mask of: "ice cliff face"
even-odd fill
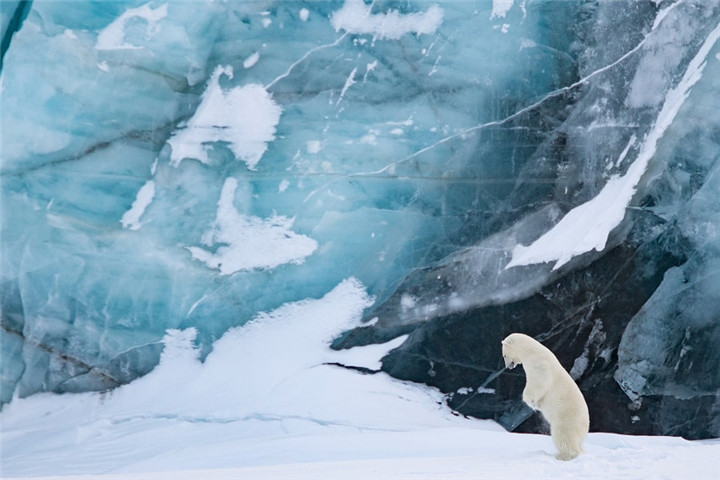
[[[2,401],[43,391],[101,390],[126,383],[156,366],[165,330],[195,326],[205,353],[226,330],[287,302],[322,296],[347,277],[357,277],[377,300],[367,313],[368,325],[337,338],[335,348],[384,341],[409,332],[410,338],[384,360],[383,369],[398,377],[438,386],[459,412],[498,420],[509,428],[537,429],[517,400],[521,379],[501,372],[499,340],[513,330],[535,335],[555,351],[589,397],[594,429],[703,436],[720,436],[720,298],[720,223],[718,165],[720,146],[720,1],[569,2],[534,1],[410,2],[348,0],[333,2],[143,2],[2,2],[2,129]]]

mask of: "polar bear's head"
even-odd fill
[[[525,334],[514,333],[507,336],[502,342],[502,353],[505,363],[506,369],[512,369],[519,364],[523,364],[522,357],[528,338]]]

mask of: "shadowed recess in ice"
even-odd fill
[[[718,160],[719,5],[717,1],[577,2],[529,1],[334,1],[168,2],[158,0],[98,2],[3,2],[2,91],[2,402],[41,391],[64,392],[113,388],[155,367],[165,330],[194,327],[203,356],[225,331],[288,302],[321,297],[349,276],[358,279],[376,299],[366,318],[378,320],[339,339],[341,343],[385,341],[445,315],[524,300],[632,240],[649,241],[672,227],[687,262],[673,268],[630,323],[619,347],[617,381],[629,398],[686,390],[682,381],[658,384],[670,360],[653,350],[636,359],[641,348],[681,343],[678,360],[691,359],[698,344],[717,338],[716,266],[718,261],[717,189],[710,188]],[[719,385],[711,379],[687,388],[706,393]],[[675,327],[665,322],[671,306],[689,304],[672,316]],[[654,219],[640,224],[628,212]],[[683,363],[673,376],[689,375]]]

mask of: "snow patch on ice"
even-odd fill
[[[195,113],[168,141],[172,149],[170,161],[173,166],[178,166],[184,158],[196,159],[206,164],[210,163],[208,151],[215,142],[225,142],[236,157],[244,161],[250,170],[254,170],[267,148],[267,144],[275,139],[275,133],[282,111],[262,85],[250,84],[225,90],[221,86],[219,82],[221,74],[233,79],[234,72],[231,66],[218,66],[213,73]]]
[[[308,153],[312,154],[316,154],[320,152],[324,147],[324,143],[322,141],[318,140],[310,140],[306,142],[306,149]]]
[[[388,125],[395,126],[395,125],[400,126],[411,127],[414,123],[414,121],[412,116],[411,115],[408,119],[401,121],[390,121],[384,122]]]
[[[408,310],[416,307],[417,302],[417,298],[409,294],[405,293],[403,293],[401,297],[401,308],[404,310]]]
[[[509,10],[513,7],[514,0],[493,0],[493,6],[491,15],[490,19],[499,18],[504,18]]]
[[[709,35],[690,63],[680,82],[666,94],[663,105],[654,125],[645,138],[636,159],[623,176],[613,176],[595,198],[573,209],[550,230],[528,246],[518,245],[513,250],[512,259],[505,268],[555,261],[554,271],[576,256],[593,250],[600,251],[604,249],[610,232],[622,222],[626,209],[633,197],[638,183],[655,153],[659,142],[681,108],[693,85],[700,79],[711,49],[720,37],[720,24]]]
[[[333,361],[348,367],[356,367],[365,368],[375,371],[379,371],[382,365],[381,359],[391,351],[403,344],[409,335],[403,335],[385,343],[365,346],[355,347],[350,349],[337,351],[333,353],[331,357]]]
[[[259,60],[260,56],[258,52],[255,52],[249,56],[245,59],[243,63],[243,68],[248,69],[254,66]]]
[[[129,21],[136,19],[140,19],[147,22],[146,39],[156,34],[158,30],[158,22],[167,16],[167,3],[153,9],[150,3],[138,7],[127,9],[123,14],[111,23],[100,32],[96,41],[95,48],[99,50],[108,50],[139,49],[143,47],[128,43],[125,38],[126,33],[125,29]]]
[[[520,49],[521,51],[527,49],[533,48],[537,48],[538,44],[534,41],[530,39],[522,38],[520,44]]]
[[[155,182],[152,180],[148,180],[141,188],[138,192],[136,198],[131,207],[122,217],[121,222],[123,227],[132,230],[137,230],[142,226],[140,219],[152,201],[155,195]]]
[[[293,219],[277,215],[267,219],[244,215],[237,211],[233,203],[238,184],[236,178],[227,178],[224,184],[218,204],[217,216],[213,228],[203,235],[202,242],[207,248],[187,247],[193,257],[226,275],[245,270],[273,268],[286,263],[302,263],[304,259],[315,251],[318,245],[316,241],[304,235],[297,234],[291,230]]]
[[[378,62],[377,60],[374,61],[367,64],[366,65],[366,69],[365,73],[363,77],[363,82],[366,82],[369,74],[371,73],[377,68]]]
[[[637,138],[634,133],[633,135],[632,133],[631,137],[626,146],[623,150],[614,164],[615,167],[619,167],[622,164],[626,157],[629,151],[635,144],[637,140]]]
[[[386,13],[371,14],[372,5],[367,5],[361,0],[346,0],[343,7],[333,13],[330,20],[333,27],[336,31],[343,30],[352,34],[369,34],[380,39],[391,39],[396,40],[409,33],[419,34],[433,34],[442,23],[444,12],[438,5],[433,5],[424,13],[401,14],[398,10],[391,10]]]
[[[336,103],[336,106],[340,104],[349,88],[356,83],[355,78],[357,71],[357,67],[355,67],[348,76],[342,89],[339,97]]]

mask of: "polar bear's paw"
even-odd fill
[[[566,461],[571,460],[577,457],[583,452],[582,445],[584,435],[579,435],[578,432],[571,428],[567,428],[573,425],[561,424],[559,428],[551,429],[551,434],[553,441],[557,447],[558,453],[555,457],[559,460]]]
[[[557,459],[563,461],[567,461],[572,460],[579,456],[580,452],[560,452],[554,457]]]

